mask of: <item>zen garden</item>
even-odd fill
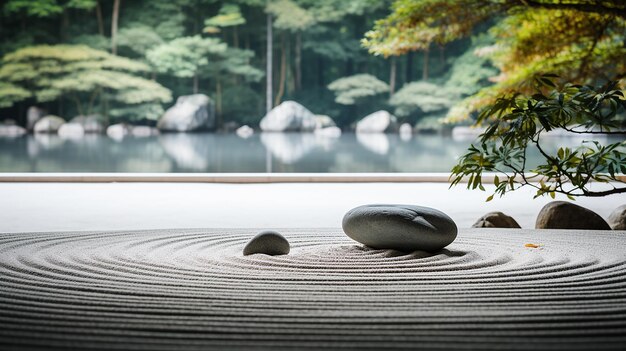
[[[84,349],[105,350],[355,350],[624,350],[626,335],[626,0],[0,0],[0,348],[10,350]]]

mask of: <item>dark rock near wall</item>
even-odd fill
[[[536,229],[577,229],[600,230],[611,230],[609,224],[598,214],[586,208],[569,202],[561,201],[554,201],[544,206],[539,213],[536,222]]]
[[[608,223],[613,230],[626,230],[626,205],[622,205],[617,208],[609,215],[608,219]]]
[[[519,224],[511,217],[499,211],[491,212],[486,214],[477,220],[472,226],[474,228],[521,228]]]

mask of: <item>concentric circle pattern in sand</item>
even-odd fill
[[[180,349],[264,348],[269,349],[339,348],[376,349],[384,348],[525,349],[623,349],[626,344],[626,232],[560,231],[534,231],[487,229],[463,230],[453,244],[436,254],[371,250],[358,245],[337,230],[309,230],[280,230],[293,246],[290,255],[272,257],[264,255],[241,256],[243,245],[259,230],[183,230],[127,232],[0,234],[0,345],[3,350],[15,348]],[[524,246],[529,243],[541,245],[537,248]]]

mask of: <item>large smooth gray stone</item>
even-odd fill
[[[351,238],[367,246],[378,249],[393,249],[406,252],[421,250],[433,252],[439,250],[453,242],[457,234],[457,227],[453,220],[444,213],[432,208],[409,205],[374,204],[361,206],[348,211],[343,219],[342,226],[345,233]]]
[[[243,256],[259,253],[270,255],[281,255],[288,254],[290,250],[289,242],[279,233],[272,231],[263,231],[251,239],[246,245],[243,250]]]
[[[599,230],[611,230],[611,228],[601,216],[591,210],[575,204],[563,201],[554,201],[545,205],[539,212],[536,222],[536,229],[576,229]]]

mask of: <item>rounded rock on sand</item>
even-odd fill
[[[408,252],[419,250],[434,252],[439,250],[453,242],[457,234],[457,227],[453,220],[443,212],[431,208],[411,205],[366,205],[355,208],[347,212],[342,221],[343,230],[350,238],[375,249],[394,249],[399,251]]]
[[[564,201],[554,201],[545,205],[540,211],[537,217],[535,229],[572,229],[595,230],[611,230],[609,224],[598,214],[584,207]]]
[[[626,230],[626,204],[616,208],[608,217],[608,223],[613,230]]]
[[[290,245],[286,238],[277,232],[273,231],[263,231],[254,236],[246,245],[243,250],[243,255],[245,256],[260,253],[274,256],[275,255],[281,255],[288,254],[290,250]]]
[[[474,228],[521,228],[519,224],[511,217],[499,211],[491,212],[484,215],[477,220],[472,226]]]

